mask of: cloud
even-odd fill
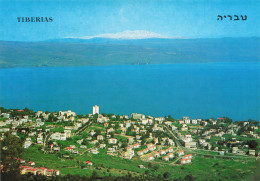
[[[128,30],[126,31],[115,33],[109,33],[92,36],[76,37],[65,37],[68,38],[73,38],[86,39],[99,38],[103,38],[120,39],[141,39],[158,38],[174,38],[172,37],[168,37],[157,33],[141,30],[139,30],[131,31]]]

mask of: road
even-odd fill
[[[177,147],[179,147],[183,148],[183,147],[179,141],[179,140],[173,133],[166,125],[162,125],[165,127],[163,128],[167,128],[166,129],[175,139],[175,140]]]
[[[89,121],[87,124],[75,132],[75,135],[77,135],[81,133],[90,126],[93,122],[94,121]]]
[[[44,140],[43,145],[43,151],[45,151],[45,146],[48,141],[49,137],[50,137],[50,133],[48,134],[47,134]]]

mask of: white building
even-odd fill
[[[100,106],[96,105],[94,106],[93,107],[93,115],[98,114],[99,114],[99,107]]]

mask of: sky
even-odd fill
[[[130,0],[83,0],[52,0],[38,1],[21,0],[17,1],[11,0],[0,0],[0,40],[15,41],[39,41],[71,37],[76,37],[97,36],[101,34],[111,34],[128,31],[136,31],[138,30],[155,33],[165,37],[180,38],[210,38],[233,37],[247,37],[260,36],[260,0],[197,0],[193,1],[189,0]],[[17,17],[53,17],[53,22],[44,23],[42,22],[26,23],[18,22]],[[227,19],[221,21],[217,21],[218,15],[247,15],[247,20],[231,21]]]

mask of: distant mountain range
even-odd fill
[[[126,31],[115,33],[107,33],[93,36],[75,37],[67,37],[70,38],[87,39],[97,38],[101,38],[118,39],[142,39],[159,38],[171,38],[173,37],[168,37],[160,34],[148,31],[143,30],[139,30],[131,31],[128,30]]]
[[[140,64],[161,64],[184,63],[217,62],[260,62],[260,38],[256,37],[248,38],[231,38],[209,39],[186,39],[152,38],[153,33],[149,35],[149,38],[144,39],[104,38],[96,37],[80,39],[82,38],[69,38],[36,42],[22,42],[0,41],[0,68],[23,67],[38,67],[73,66],[98,65]]]

